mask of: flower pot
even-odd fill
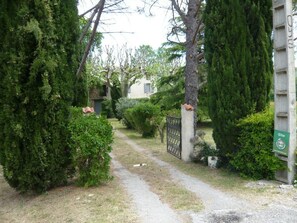
[[[208,156],[208,166],[211,168],[216,168],[218,160],[218,157],[216,156]]]

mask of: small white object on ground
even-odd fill
[[[141,164],[137,164],[133,165],[135,167],[139,167],[148,165],[145,163],[139,163]]]

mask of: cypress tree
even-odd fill
[[[271,87],[272,67],[271,53],[272,51],[272,44],[270,39],[271,29],[271,2],[267,1],[251,0],[222,0],[218,1],[214,0],[208,0],[204,16],[205,26],[205,46],[206,58],[208,65],[208,81],[209,103],[210,116],[212,120],[214,129],[213,136],[222,156],[226,162],[235,151],[237,137],[235,132],[235,126],[238,120],[254,112],[261,111],[267,106],[269,93]]]
[[[51,1],[31,0],[21,0],[17,1],[1,0],[0,15],[0,23],[2,28],[0,32],[1,37],[0,50],[0,99],[0,138],[0,162],[3,168],[5,178],[10,185],[20,191],[31,191],[41,192],[65,182],[67,178],[67,168],[70,163],[70,157],[67,143],[69,136],[67,129],[69,117],[69,106],[72,102],[74,93],[73,88],[75,73],[77,66],[77,50],[78,22],[76,0]]]
[[[248,44],[251,55],[251,62],[249,68],[249,85],[252,90],[251,93],[252,100],[255,105],[255,112],[259,112],[264,110],[269,103],[269,94],[271,90],[273,69],[272,56],[272,50],[273,50],[271,37],[272,29],[272,1],[268,0],[244,0],[244,10],[246,17],[247,24],[249,31],[249,40]]]
[[[213,136],[217,146],[220,150],[222,158],[226,158],[232,153],[236,139],[234,129],[236,122],[239,118],[243,117],[251,112],[253,108],[253,104],[251,101],[251,92],[248,83],[248,67],[251,56],[247,46],[248,31],[246,25],[245,17],[243,15],[243,9],[240,4],[240,0],[223,0],[219,1],[213,0],[208,0],[205,11],[205,26],[206,24],[205,35],[206,59],[209,67],[208,72],[209,111],[214,126]]]

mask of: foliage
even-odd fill
[[[74,85],[75,92],[74,99],[72,105],[73,106],[80,106],[82,107],[87,105],[88,103],[88,87],[87,82],[83,75],[84,73],[81,76],[76,78]]]
[[[158,125],[161,123],[162,119],[161,112],[159,107],[148,102],[144,102],[136,105],[132,108],[129,109],[125,111],[124,116],[132,123],[132,127],[133,127],[142,134],[143,137],[152,137],[155,135]]]
[[[114,116],[113,110],[112,107],[112,100],[108,99],[107,99],[103,101],[102,106],[102,112],[101,114],[106,116],[108,118],[113,118]]]
[[[71,107],[70,110],[70,120],[73,120],[81,118],[81,117],[83,114],[83,109],[80,107]]]
[[[123,116],[122,122],[127,128],[132,129],[136,129],[136,126],[133,119],[133,113],[132,113],[134,106],[130,108],[129,108],[124,111],[124,118]]]
[[[184,68],[180,68],[179,70],[171,75],[167,76],[164,76],[160,77],[157,84],[158,92],[151,96],[151,102],[154,104],[158,104],[161,108],[163,110],[180,109],[181,104],[184,102],[184,79],[183,75],[184,71]]]
[[[89,115],[73,115],[68,128],[71,133],[71,137],[70,146],[72,153],[73,164],[78,173],[78,184],[82,186],[94,186],[98,185],[103,182],[109,180],[111,177],[109,173],[110,167],[110,162],[111,158],[109,154],[111,151],[111,144],[113,140],[112,126],[109,123],[106,118],[102,117],[97,118],[93,113]],[[76,109],[73,113],[77,114]]]
[[[248,64],[248,84],[251,90],[251,99],[255,106],[255,112],[259,112],[265,110],[269,102],[269,98],[272,84],[273,67],[272,56],[272,50],[273,50],[271,34],[272,32],[272,1],[268,0],[248,0],[243,3],[247,26],[248,38],[247,40],[248,50],[251,56],[250,60],[245,62]]]
[[[237,139],[234,129],[238,120],[257,111],[261,111],[267,106],[272,74],[272,64],[271,59],[272,51],[272,47],[270,38],[271,34],[271,1],[247,1],[237,0],[233,1],[227,0],[220,1],[208,0],[206,6],[204,18],[204,22],[206,26],[205,33],[205,46],[206,60],[208,64],[208,81],[209,111],[214,127],[213,136],[217,146],[220,150],[224,162],[228,162],[228,154],[234,151]]]
[[[166,131],[167,124],[166,121],[166,117],[162,115],[158,116],[159,121],[158,119],[157,123],[157,129],[160,137],[161,143],[165,143],[164,142]]]
[[[97,52],[100,51],[101,47],[101,44],[103,37],[102,33],[98,32],[95,33],[95,34],[93,43],[90,50],[90,53],[95,53],[97,49]],[[84,50],[87,45],[88,43],[88,41],[91,37],[92,33],[92,29],[91,27],[87,30],[86,34],[82,40],[82,45]],[[79,22],[79,24],[81,32],[82,33],[84,29],[88,22],[88,20],[84,17],[80,17]],[[91,55],[92,57],[92,54]]]
[[[67,179],[67,169],[70,163],[70,152],[68,147],[69,133],[67,129],[69,118],[69,107],[74,97],[74,74],[78,64],[77,58],[78,48],[78,21],[76,0],[54,1],[14,1],[2,0],[0,10],[1,39],[0,46],[0,138],[0,162],[3,168],[5,178],[12,187],[22,192],[29,191],[42,192],[54,187],[65,183]]]
[[[280,160],[276,157],[272,151],[273,133],[274,128],[273,115],[272,111],[265,111],[263,112],[254,114],[240,120],[237,126],[237,130],[235,130],[239,132],[239,143],[237,151],[232,154],[230,154],[231,158],[230,163],[235,170],[239,171],[242,176],[250,177],[256,179],[260,179],[264,178],[269,179],[273,179],[275,171],[279,170],[284,168]]]
[[[97,78],[92,75],[92,71],[90,68],[92,53],[98,52],[100,49],[102,37],[102,34],[97,32],[95,35],[93,44],[92,45],[90,51],[90,55],[82,72],[81,75],[75,77],[75,97],[72,105],[75,106],[84,106],[88,105],[89,100],[88,96],[88,92],[90,88],[95,86],[97,87],[101,87],[102,85],[102,80],[98,80]],[[90,38],[92,31],[90,27],[89,30],[87,30],[86,34],[80,43],[81,43],[79,49],[79,56],[82,56]],[[82,17],[79,18],[79,23],[80,33],[82,33],[84,29],[84,27],[87,23],[86,19]],[[79,57],[80,61],[81,57]]]
[[[151,96],[151,102],[160,106],[162,111],[166,112],[167,110],[178,109],[180,110],[180,106],[184,103],[185,99],[185,80],[184,76],[185,68],[179,62],[173,70],[173,66],[177,61],[181,60],[180,57],[185,54],[185,48],[183,44],[173,43],[166,43],[163,48],[161,48],[163,55],[161,55],[167,59],[166,64],[174,64],[167,68],[170,72],[164,73],[157,79],[156,84],[158,92]],[[197,121],[202,121],[206,119],[209,119],[207,103],[207,88],[206,81],[207,77],[206,66],[205,64],[199,64],[198,68],[199,78],[199,87],[198,92],[199,98],[197,110]]]
[[[208,156],[218,156],[218,150],[205,141],[204,136],[205,136],[205,132],[199,130],[196,132],[196,136],[191,140],[194,146],[193,152],[191,155],[191,159],[195,162],[201,162],[207,165],[208,161]]]
[[[116,118],[117,116],[118,120],[122,120],[123,124],[128,128],[132,128],[132,127],[128,120],[125,118],[124,113],[128,108],[132,108],[133,107],[138,103],[139,103],[139,100],[136,99],[120,98],[116,104]]]
[[[175,109],[167,110],[163,112],[166,116],[181,117],[181,109],[179,108],[180,109]]]

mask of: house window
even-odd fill
[[[151,83],[145,83],[144,86],[144,93],[148,93],[146,94],[150,93],[153,93],[154,91],[152,86]]]

